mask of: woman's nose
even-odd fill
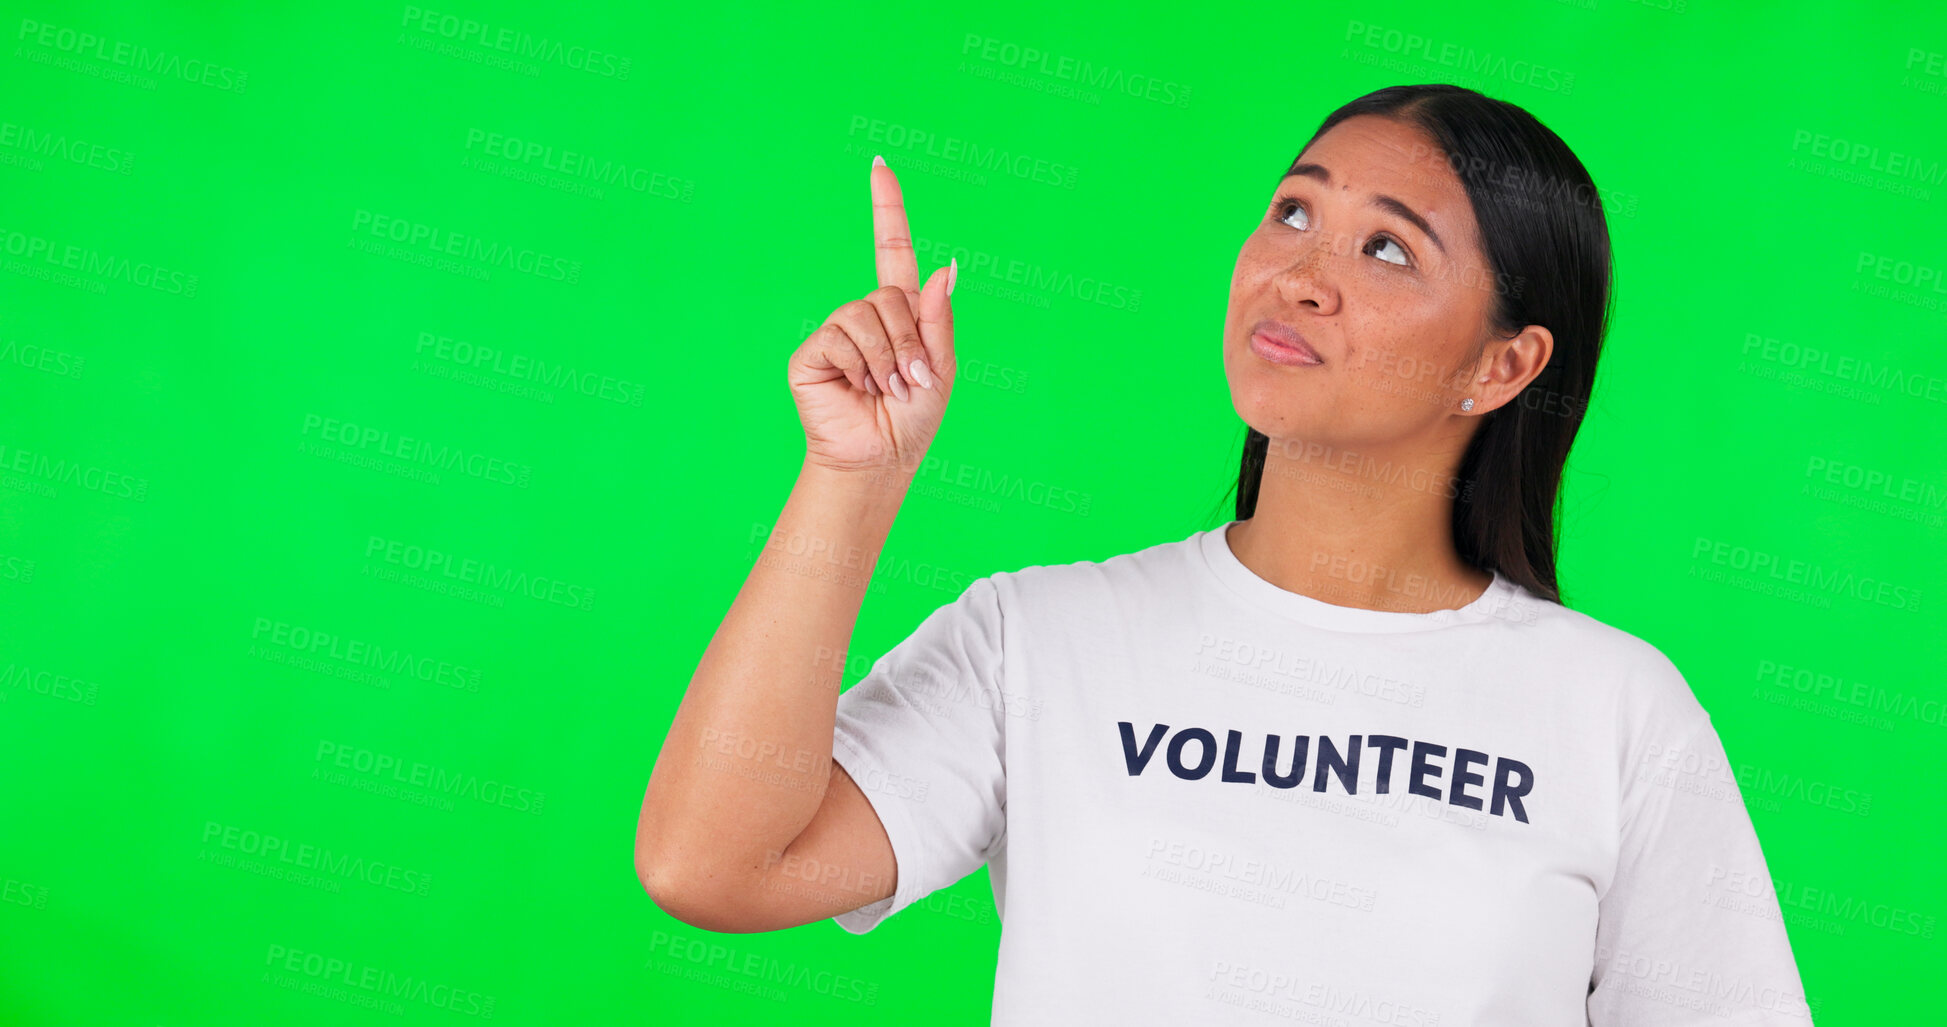
[[[1335,281],[1337,272],[1335,251],[1328,239],[1312,239],[1299,244],[1297,249],[1280,257],[1284,264],[1276,273],[1274,282],[1283,302],[1293,305],[1309,301],[1327,313],[1335,308],[1338,296]]]

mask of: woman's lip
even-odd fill
[[[1278,331],[1278,326],[1261,326],[1253,331],[1251,341],[1253,351],[1263,358],[1275,363],[1299,366],[1313,366],[1323,363],[1317,354],[1294,333],[1288,338]]]

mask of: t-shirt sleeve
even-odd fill
[[[1642,743],[1624,777],[1617,872],[1599,903],[1596,955],[1587,1010],[1591,1027],[1676,1027],[1680,1025],[1811,1025],[1811,1018],[1766,861],[1719,736],[1706,713],[1694,706],[1691,719]]]
[[[1005,784],[1002,685],[1002,619],[998,591],[991,576],[975,581],[954,601],[936,609],[905,639],[874,663],[867,675],[839,696],[834,736],[834,758],[860,787],[883,823],[897,861],[896,890],[891,896],[832,918],[845,930],[860,935],[929,893],[957,882],[990,860],[1004,833]]]

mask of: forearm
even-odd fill
[[[833,731],[846,653],[866,589],[911,477],[909,473],[837,472],[806,462],[761,554],[698,664],[652,772],[638,827],[637,859],[687,881],[718,882],[757,872],[793,841],[817,813],[829,780]]]

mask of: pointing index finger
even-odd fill
[[[916,261],[901,190],[896,177],[881,157],[875,157],[871,173],[871,188],[878,285],[895,285],[906,293],[916,309],[920,290]]]

